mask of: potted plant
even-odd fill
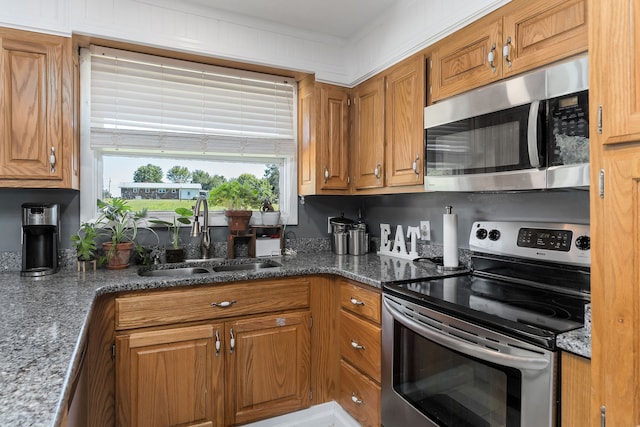
[[[170,247],[165,248],[166,261],[169,263],[183,262],[185,258],[185,251],[181,243],[179,232],[180,232],[181,224],[187,225],[191,224],[191,218],[193,215],[193,210],[186,208],[180,207],[175,209],[176,216],[174,216],[173,222],[158,220],[150,220],[150,222],[167,226],[170,243]]]
[[[280,212],[275,210],[272,203],[271,199],[264,199],[262,205],[261,209],[262,221],[263,225],[278,225],[280,218]]]
[[[240,234],[246,231],[249,227],[249,222],[253,213],[252,209],[257,209],[260,205],[260,201],[258,195],[258,191],[252,188],[248,184],[243,184],[236,180],[231,180],[220,185],[210,191],[209,198],[212,205],[217,205],[225,207],[225,215],[227,218],[229,228],[232,234]]]
[[[142,251],[142,247],[135,242],[139,227],[146,228],[155,234],[155,232],[146,226],[143,222],[147,215],[147,210],[134,211],[125,199],[118,198],[113,198],[109,202],[100,200],[97,201],[100,214],[95,224],[98,235],[106,236],[109,240],[102,244],[104,255],[100,262],[107,262],[107,269],[119,269],[128,267],[131,256],[134,248],[140,252]]]
[[[77,262],[77,267],[78,271],[86,271],[86,264],[89,263],[93,265],[94,271],[96,267],[96,260],[95,256],[97,247],[96,242],[97,232],[93,223],[83,223],[77,233],[71,236],[72,247],[76,250]]]

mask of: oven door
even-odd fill
[[[544,427],[555,426],[555,353],[483,328],[405,300],[385,294],[383,300],[382,423],[386,427],[426,426],[459,427],[473,426]]]

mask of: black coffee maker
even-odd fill
[[[60,228],[58,204],[46,204],[24,203],[22,207],[22,265],[21,276],[40,276],[52,274],[59,270],[59,234]]]

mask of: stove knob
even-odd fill
[[[500,237],[501,235],[499,230],[495,229],[494,229],[490,231],[489,230],[488,236],[491,241],[497,241]]]
[[[575,243],[577,248],[581,250],[590,250],[590,237],[585,235],[581,236],[577,238]]]
[[[486,238],[488,233],[486,229],[482,228],[481,228],[476,231],[476,238],[480,240],[482,240]]]

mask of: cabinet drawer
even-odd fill
[[[116,329],[118,330],[202,320],[223,318],[244,315],[305,308],[309,307],[309,279],[287,279],[274,281],[256,282],[243,282],[197,288],[186,288],[176,291],[157,292],[123,296],[116,299]],[[226,306],[213,306],[212,303],[232,303]]]
[[[341,377],[341,383],[338,403],[358,421],[363,427],[380,426],[380,408],[381,390],[380,386],[363,375],[356,370],[345,361],[341,361],[340,371]]]
[[[376,326],[341,309],[340,326],[340,344],[341,356],[373,379],[379,382],[381,381],[381,331],[380,327]]]
[[[380,293],[375,291],[366,289],[362,287],[343,282],[340,288],[340,303],[342,308],[371,320],[380,325],[381,317],[381,300]]]

